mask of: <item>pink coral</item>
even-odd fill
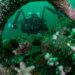
[[[73,7],[69,7],[67,13],[70,18],[74,20],[75,20],[75,10],[73,9],[71,8]]]
[[[75,11],[72,7],[70,3],[66,0],[58,0],[54,2],[55,6],[57,6],[59,10],[60,10],[65,13],[67,14],[65,15],[69,15],[67,16],[73,20],[75,20]]]

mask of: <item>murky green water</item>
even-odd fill
[[[74,9],[75,7],[75,0],[70,0],[69,1],[72,5]]]
[[[3,33],[3,39],[10,39],[15,37],[19,37],[20,34],[21,36],[22,31],[21,33],[21,28],[23,16],[21,13],[18,20],[18,29],[13,29],[12,26],[13,21],[14,22],[17,12],[22,9],[26,17],[28,17],[28,15],[32,13],[37,13],[41,18],[42,12],[43,14],[43,9],[46,7],[51,7],[49,8],[54,9],[52,5],[51,5],[47,2],[30,2],[32,3],[27,3],[29,4],[25,5],[19,9],[19,10],[14,13],[15,14],[11,16],[5,26]],[[44,20],[45,18],[46,24],[47,24],[49,28],[54,25],[58,23],[59,22],[58,15],[53,13],[53,12],[46,9],[45,8]],[[75,8],[75,0],[70,0],[70,1],[74,8]]]

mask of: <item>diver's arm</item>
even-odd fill
[[[17,13],[14,23],[15,25],[17,23],[20,15],[22,12],[22,14],[25,20],[25,14],[21,8]]]
[[[48,10],[52,12],[54,14],[58,15],[58,17],[62,16],[58,11],[57,9],[57,11],[52,8],[48,7],[44,7],[42,15],[42,19],[44,19],[45,11]]]

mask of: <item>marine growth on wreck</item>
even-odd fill
[[[3,75],[75,75],[75,1],[73,0],[0,0],[0,74]]]

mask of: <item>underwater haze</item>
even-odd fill
[[[19,16],[17,26],[19,27],[17,29],[13,29],[13,23],[15,20],[17,14],[19,10],[23,10],[25,16],[28,17],[30,16],[30,14],[34,13],[38,14],[39,17],[41,17],[43,13],[44,8],[46,7],[50,7],[53,11],[49,11],[50,10],[45,9],[44,14],[45,23],[47,24],[48,28],[52,28],[51,27],[59,22],[59,20],[58,16],[63,13],[56,14],[58,13],[53,13],[54,10],[56,12],[54,9],[54,7],[47,2],[45,1],[37,2],[36,0],[35,2],[31,2],[23,6],[19,9],[10,17],[5,25],[2,38],[4,39],[2,40],[6,40],[7,38],[7,40],[15,38],[20,36],[21,35],[22,35],[21,29],[22,21],[24,16],[21,14]],[[71,0],[69,1],[73,6],[75,9],[75,3],[74,5],[75,1],[75,0]]]

